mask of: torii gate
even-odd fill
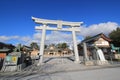
[[[79,31],[81,30],[77,29],[76,28],[76,27],[80,27],[80,25],[84,22],[72,22],[57,20],[51,20],[43,19],[32,17],[32,21],[33,19],[35,23],[42,24],[42,26],[35,26],[35,29],[38,30],[42,30],[42,34],[40,48],[40,57],[39,64],[43,62],[43,58],[44,48],[44,43],[46,34],[46,30],[50,30],[65,31],[71,31],[72,32],[73,42],[74,47],[75,59],[75,63],[79,63],[80,62],[79,57],[77,46],[76,35],[76,33],[74,32]],[[48,25],[51,24],[57,25],[57,28],[53,28],[46,25]],[[70,26],[70,28],[62,28],[62,26]]]

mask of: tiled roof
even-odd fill
[[[0,52],[6,52],[10,51],[10,49],[0,49]]]
[[[99,34],[98,34],[88,39],[83,40],[82,43],[85,42],[89,42],[99,40],[97,39],[102,38],[109,42],[113,41],[102,33]]]

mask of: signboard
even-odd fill
[[[19,56],[6,56],[5,61],[5,65],[17,65],[18,57]]]
[[[6,61],[10,62],[11,60],[11,56],[6,56]]]

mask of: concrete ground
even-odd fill
[[[56,73],[50,73],[49,75],[49,73],[42,75],[38,74],[36,75],[23,78],[20,78],[24,80],[30,79],[28,80],[119,80],[120,78],[119,73],[120,75],[120,68],[109,68],[107,69],[101,69],[91,70],[83,71],[79,71],[65,72],[67,71]]]
[[[45,62],[43,65],[39,66],[34,65],[30,66],[19,72],[0,72],[0,80],[119,80],[120,78],[119,73],[120,75],[120,64],[109,64],[100,66],[94,65],[96,66],[86,66],[82,64],[77,64],[73,62],[72,58],[47,58],[43,61]]]

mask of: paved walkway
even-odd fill
[[[118,68],[120,67],[120,64],[112,64],[114,65],[109,64],[100,66],[86,66],[82,64],[78,64],[74,63],[72,58],[47,58],[43,61],[46,63],[40,66],[33,65],[28,67],[25,69],[19,72],[10,72],[0,73],[0,80],[28,80],[26,79],[31,80],[74,80],[75,79],[70,79],[70,76],[69,78],[70,74],[72,77],[72,73],[73,75],[77,74],[78,71],[81,75],[82,73],[80,72],[93,71],[93,72],[95,75],[94,70],[108,69],[109,67],[109,69]],[[69,76],[65,75],[65,74],[68,74],[69,73]],[[50,76],[53,76],[52,79],[51,78]],[[57,75],[59,74],[62,76]],[[80,74],[76,75],[79,76],[79,75]],[[55,74],[57,76],[54,76]],[[62,75],[63,73],[64,75]]]

